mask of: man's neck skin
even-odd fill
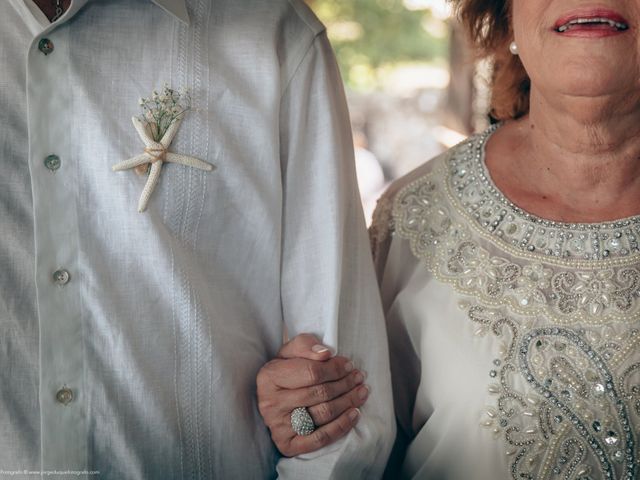
[[[51,22],[56,16],[56,0],[34,0],[34,2],[40,9]],[[72,0],[61,0],[60,5],[62,7],[63,11],[67,11],[70,5]]]

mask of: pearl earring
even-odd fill
[[[516,45],[515,41],[512,41],[509,45],[509,51],[510,51],[512,55],[518,55],[519,53],[517,43]]]

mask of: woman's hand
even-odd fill
[[[296,337],[281,348],[277,358],[264,365],[257,377],[258,406],[265,423],[270,430],[272,439],[281,453],[285,456],[290,457],[314,451],[332,443],[349,432],[357,423],[360,413],[358,408],[364,404],[369,394],[369,389],[364,383],[365,373],[355,368],[349,359],[338,356],[332,357],[331,351],[320,343],[315,336],[303,334]],[[296,435],[291,426],[291,412],[298,407],[306,407],[316,426],[315,431],[307,436]]]

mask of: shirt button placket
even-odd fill
[[[66,23],[34,40],[29,56],[27,75],[29,138],[30,143],[34,217],[35,222],[38,294],[38,309],[40,324],[40,347],[41,449],[42,469],[52,471],[64,469],[83,471],[87,468],[87,427],[86,423],[83,340],[82,290],[77,272],[77,256],[80,235],[76,212],[78,193],[77,173],[74,168],[65,169],[64,177],[55,177],[49,174],[61,170],[62,159],[71,153],[74,139],[68,124],[70,112],[65,109],[73,103],[73,90],[70,86],[68,59],[72,56],[69,46],[69,29]]]

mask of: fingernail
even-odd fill
[[[311,350],[315,353],[324,353],[330,350],[329,349],[329,348],[323,345],[319,344],[312,346]]]
[[[356,384],[359,384],[363,382],[365,377],[364,377],[363,373],[357,371],[354,377]]]
[[[349,413],[348,416],[351,422],[355,422],[355,420],[359,417],[360,413],[360,410],[356,408]]]
[[[368,386],[364,386],[360,388],[358,392],[358,395],[361,400],[363,400],[367,398],[370,392]]]
[[[352,362],[349,362],[345,364],[344,369],[347,373],[351,372],[353,370],[354,366]]]

